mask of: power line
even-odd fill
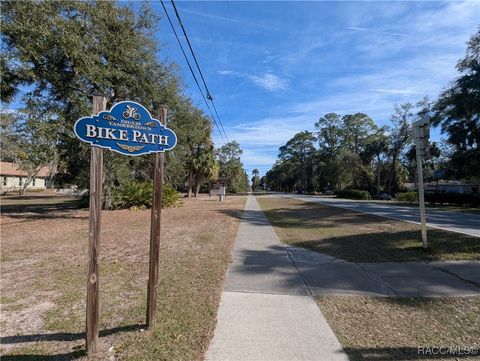
[[[197,60],[190,42],[185,29],[181,20],[179,13],[173,0],[171,0],[172,5],[181,28],[186,40],[193,58],[195,62],[197,69],[199,72],[204,85],[207,93],[207,99],[211,100],[212,99],[213,99],[206,84],[203,74],[200,68]]]
[[[222,123],[219,115],[217,111],[214,103],[213,98],[209,90],[202,72],[189,39],[178,11],[174,1],[172,0],[171,0],[174,10],[180,26],[184,35],[195,63],[198,71],[200,75],[204,86],[206,91],[206,98],[211,101],[218,119],[218,120],[227,140],[228,140],[228,137],[226,133]]]
[[[218,124],[214,116],[205,96],[203,92],[196,76],[186,54],[175,29],[164,3],[163,0],[160,0],[161,3],[170,25],[177,41],[180,47],[182,53],[186,61],[190,71],[199,90],[206,105],[214,123],[218,130],[224,142],[226,141],[226,137],[222,134],[221,129]]]
[[[223,127],[223,125],[220,119],[220,117],[217,110],[214,101],[213,103],[213,99],[211,99],[212,104],[214,109],[214,111],[216,114],[220,124],[221,128],[222,128],[225,135],[227,139],[227,141],[229,141],[228,136],[225,131]]]

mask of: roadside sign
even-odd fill
[[[222,186],[225,190],[226,188],[226,179],[222,177],[219,177],[215,182],[210,184],[210,189],[209,194],[210,196],[215,195],[219,195],[220,197],[222,190]],[[222,195],[225,196],[225,193]]]
[[[219,190],[219,199],[220,201],[224,201],[226,193],[226,189],[225,186],[221,186]]]
[[[147,310],[146,319],[147,327],[151,327],[156,321],[159,259],[162,199],[162,192],[164,179],[165,157],[164,152],[175,147],[177,138],[173,130],[166,127],[167,117],[167,111],[166,107],[161,106],[158,113],[160,120],[152,118],[147,109],[135,102],[125,101],[115,104],[110,111],[106,111],[106,98],[99,95],[93,95],[93,102],[93,116],[81,118],[74,124],[74,132],[79,139],[92,145],[91,149],[89,207],[89,236],[88,257],[89,261],[87,285],[86,310],[86,348],[89,355],[97,352],[97,343],[99,335],[99,257],[101,234],[101,226],[103,183],[103,147],[125,155],[136,156],[155,152],[154,163],[153,196],[151,214],[150,247],[149,274],[147,289]]]
[[[429,127],[430,121],[429,117],[425,117],[413,124],[414,139],[416,150],[416,157],[418,181],[419,201],[421,228],[421,232],[423,248],[428,248],[427,232],[425,210],[424,192],[423,173],[423,161],[428,150],[429,140]]]
[[[137,156],[145,154],[162,152],[173,149],[175,147],[177,140],[176,134],[164,125],[157,119],[152,118],[148,110],[140,104],[132,101],[123,101],[115,104],[109,111],[101,111],[96,115],[79,119],[74,126],[74,131],[77,137],[83,141],[102,148],[109,149],[122,154],[132,156]]]
[[[434,173],[434,178],[438,180],[443,178],[445,174],[444,170],[442,169],[438,170],[435,170]]]

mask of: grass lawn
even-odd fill
[[[428,347],[476,347],[480,347],[480,297],[458,298],[384,298],[341,296],[324,296],[315,298],[318,304],[348,355],[351,361],[410,360],[423,360],[427,359],[444,360],[478,360],[479,355],[466,357],[461,355],[431,356],[421,356],[417,354],[419,346]]]
[[[363,213],[298,200],[267,196],[256,198],[281,241],[291,245],[303,247],[349,261],[364,262],[399,261],[432,260],[480,260],[480,238],[460,234],[437,229],[428,229],[429,245],[429,250],[423,250],[420,235],[420,226],[411,223],[394,220]]]
[[[90,360],[201,360],[207,347],[216,324],[216,313],[231,249],[246,198],[230,196],[221,204],[216,197],[185,200],[182,207],[162,211],[162,228],[160,256],[158,320],[153,330],[145,330],[146,293],[147,289],[150,222],[150,210],[131,211],[127,210],[103,212],[100,256],[100,339],[98,355]],[[2,235],[1,270],[1,346],[2,361],[15,360],[67,360],[75,358],[85,359],[84,340],[88,229],[88,210],[74,208],[75,199],[51,196],[46,198],[36,194],[29,199],[2,199],[6,209],[1,218]]]
[[[426,203],[425,206],[429,209],[443,211],[449,211],[466,213],[475,214],[480,214],[480,208],[476,207],[466,206],[442,205],[438,204],[434,205],[430,203]],[[392,205],[397,206],[403,206],[417,208],[419,207],[418,204],[405,202],[401,202],[393,200],[389,201],[379,200],[371,200],[366,202]]]

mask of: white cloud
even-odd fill
[[[407,34],[399,33],[384,31],[373,29],[369,29],[361,27],[347,27],[344,29],[350,30],[366,32],[369,32],[379,34],[395,36],[404,37],[408,37],[408,35]]]
[[[314,123],[320,116],[329,112],[346,113],[365,112],[381,125],[386,124],[392,113],[394,104],[402,102],[416,102],[426,95],[435,98],[458,74],[455,65],[464,54],[466,41],[476,32],[480,23],[480,1],[460,1],[462,2],[414,3],[394,2],[395,11],[388,16],[383,11],[389,9],[390,3],[371,3],[360,13],[354,14],[343,23],[337,23],[337,30],[321,34],[318,29],[323,29],[319,23],[311,23],[312,28],[303,36],[279,47],[271,47],[266,56],[272,58],[272,70],[253,74],[240,73],[229,70],[221,75],[242,77],[269,91],[291,90],[296,92],[296,98],[289,98],[284,104],[267,109],[270,116],[247,120],[229,128],[230,138],[238,140],[245,151],[243,160],[249,169],[257,168],[264,172],[274,164],[279,147],[285,144],[295,133],[305,130],[314,131]],[[289,82],[274,74],[288,74]],[[362,4],[355,2],[352,6],[363,9]]]
[[[262,24],[257,22],[253,22],[241,19],[216,15],[215,14],[207,13],[186,9],[182,9],[180,12],[193,15],[197,18],[199,17],[207,19],[216,20],[221,21],[227,23],[236,23],[244,26],[245,30],[253,27],[258,28],[269,30],[279,30],[278,28],[269,24],[269,25]]]
[[[248,164],[254,164],[256,168],[261,167],[265,167],[269,168],[273,165],[276,160],[276,155],[269,151],[269,149],[247,148],[249,149],[245,149],[242,155],[242,161]]]
[[[249,79],[255,84],[269,91],[275,92],[287,89],[287,81],[271,73],[266,73],[262,75],[247,75],[248,79]]]
[[[394,94],[404,95],[417,94],[423,94],[422,92],[413,90],[411,89],[367,89],[370,91],[383,93]]]
[[[216,72],[221,75],[231,75],[240,77],[244,78],[248,80],[254,84],[267,90],[273,92],[281,91],[286,89],[288,85],[288,81],[279,77],[271,72],[267,72],[261,75],[249,74],[239,72],[231,70],[220,70]]]

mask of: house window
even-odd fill
[[[3,178],[3,186],[7,186],[8,182],[7,178],[5,175]]]
[[[36,185],[36,180],[34,177],[32,181],[32,186],[35,187]]]
[[[19,177],[19,186],[23,186],[23,177]]]

